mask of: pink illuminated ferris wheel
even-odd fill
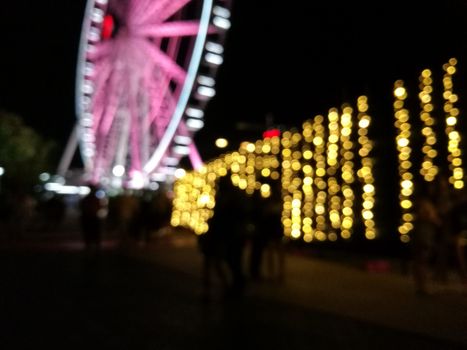
[[[86,174],[89,181],[117,187],[123,185],[135,188],[145,187],[152,181],[163,181],[167,176],[171,177],[181,158],[189,156],[194,168],[201,166],[201,160],[192,139],[195,132],[203,127],[203,110],[206,104],[215,94],[214,74],[223,60],[223,41],[226,31],[230,26],[229,0],[88,0],[82,33],[78,66],[76,102],[78,121],[77,133]]]

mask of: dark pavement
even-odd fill
[[[136,245],[123,254],[119,253],[112,241],[108,241],[98,258],[87,256],[73,234],[26,241],[10,246],[3,242],[0,251],[0,350],[42,348],[81,349],[85,348],[112,349],[236,349],[240,348],[291,349],[415,349],[467,349],[467,296],[453,293],[421,300],[414,296],[406,277],[373,274],[336,264],[293,256],[287,256],[287,279],[283,285],[265,281],[260,284],[249,283],[245,297],[239,300],[224,300],[218,297],[208,303],[203,303],[200,297],[199,258],[193,238],[188,236],[167,236],[143,248]]]

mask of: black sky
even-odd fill
[[[395,79],[405,79],[409,85],[416,86],[417,76],[424,67],[441,72],[441,65],[452,56],[459,57],[459,70],[463,73],[466,60],[467,6],[464,0],[406,1],[306,1],[234,0],[232,26],[227,38],[225,64],[219,69],[217,94],[207,108],[205,128],[197,135],[196,140],[202,154],[208,158],[214,155],[211,145],[215,136],[224,135],[238,140],[243,137],[260,137],[259,131],[248,134],[235,129],[239,121],[264,124],[267,115],[273,116],[274,123],[300,127],[302,120],[324,113],[331,107],[354,101],[359,94],[367,94],[370,98],[370,107],[376,120],[375,131],[378,138],[387,135],[386,129],[392,127],[391,90]],[[4,4],[0,13],[1,52],[0,77],[0,108],[22,115],[26,122],[44,135],[55,139],[61,144],[65,143],[74,122],[74,80],[79,36],[85,1],[41,0],[15,0]],[[459,86],[465,85],[460,77]]]

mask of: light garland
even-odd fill
[[[462,166],[462,153],[459,146],[461,139],[460,133],[456,130],[457,120],[459,114],[459,110],[453,106],[458,100],[458,96],[453,91],[453,82],[452,78],[456,71],[457,60],[455,58],[451,58],[448,63],[444,64],[443,68],[445,72],[443,79],[444,92],[443,97],[445,101],[444,106],[444,111],[446,114],[446,127],[445,131],[448,138],[448,150],[449,154],[448,157],[449,167],[451,171],[451,175],[449,181],[454,187],[456,189],[460,189],[464,187],[464,172]]]
[[[360,145],[359,154],[361,161],[361,166],[357,173],[363,184],[362,203],[362,217],[365,229],[365,237],[370,240],[376,238],[376,233],[373,209],[375,202],[375,190],[373,172],[373,159],[369,156],[373,148],[373,143],[368,136],[368,131],[371,121],[371,116],[367,113],[368,109],[368,100],[366,96],[360,96],[357,101],[358,117],[358,141]]]
[[[421,112],[420,113],[420,119],[423,125],[422,132],[422,136],[424,137],[424,141],[422,149],[423,155],[423,159],[420,170],[420,174],[423,176],[424,180],[429,182],[433,181],[438,173],[438,168],[434,163],[434,161],[437,156],[437,151],[434,149],[437,142],[436,134],[433,128],[435,121],[431,114],[433,110],[432,97],[431,95],[433,91],[432,82],[432,72],[428,69],[423,70],[419,79],[420,83],[419,85],[420,89],[419,96]]]
[[[402,212],[402,219],[398,229],[401,241],[406,243],[410,241],[409,233],[413,228],[412,218],[413,220],[412,210],[413,204],[411,199],[413,192],[413,175],[411,171],[412,164],[411,157],[412,150],[410,146],[411,129],[411,125],[409,121],[409,114],[408,110],[404,108],[404,101],[407,97],[407,93],[403,81],[399,80],[395,82],[394,89],[395,102],[394,103],[395,116],[396,120],[394,124],[398,132],[396,139],[398,154],[400,185],[399,201]]]

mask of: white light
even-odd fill
[[[90,63],[91,62],[86,62],[84,70],[84,74],[87,76],[89,76],[93,74],[94,72],[94,64]]]
[[[90,157],[94,156],[94,150],[90,148],[88,148],[84,150],[83,153],[85,157]]]
[[[93,142],[95,140],[94,135],[88,132],[86,132],[83,136],[83,141],[86,142]]]
[[[88,37],[90,41],[99,41],[100,37],[100,31],[96,28],[91,28],[89,32],[89,36]]]
[[[55,175],[53,179],[56,183],[63,185],[65,185],[65,181],[64,177],[63,177],[59,175]]]
[[[107,4],[108,0],[96,0],[97,3],[103,5]]]
[[[163,170],[166,175],[174,175],[174,174],[177,169],[174,167],[167,166],[167,167],[160,169]]]
[[[102,22],[104,17],[104,13],[101,9],[95,8],[94,8],[92,12],[91,17],[93,21],[98,23]]]
[[[56,192],[60,190],[63,186],[62,184],[58,183],[50,182],[45,184],[44,187],[46,190]]]
[[[86,186],[80,186],[79,189],[79,194],[82,195],[86,195],[90,193],[90,188]]]
[[[219,6],[215,6],[213,9],[213,13],[218,16],[224,17],[225,18],[229,18],[231,15],[230,11],[227,9],[223,7]]]
[[[179,179],[185,176],[186,175],[186,171],[182,168],[179,168],[175,170],[174,175],[177,179]]]
[[[174,152],[179,155],[188,155],[190,152],[190,148],[186,146],[176,145],[173,149]]]
[[[165,181],[167,177],[166,174],[160,173],[155,173],[151,175],[151,179],[154,181],[163,182]]]
[[[90,81],[87,81],[82,87],[82,92],[86,94],[92,94],[94,90],[93,85]]]
[[[116,165],[115,167],[114,165],[112,172],[114,176],[119,177],[123,176],[125,172],[125,169],[123,165]]]
[[[185,113],[188,117],[197,118],[202,118],[204,117],[204,113],[201,109],[190,107],[186,109]]]
[[[227,30],[228,29],[231,27],[231,23],[228,19],[216,16],[213,20],[213,23],[216,27]]]
[[[184,145],[188,145],[191,144],[192,140],[191,138],[187,136],[177,135],[176,137],[175,135],[174,141],[178,144]]]
[[[79,194],[80,192],[79,188],[75,186],[63,186],[58,190],[57,189],[56,193],[61,194],[71,194],[69,195],[75,194]]]
[[[222,45],[218,43],[212,42],[207,42],[205,48],[206,46],[206,50],[212,52],[212,53],[221,54],[224,52],[224,49]]]
[[[144,187],[145,181],[143,175],[140,171],[133,171],[131,174],[131,179],[129,183],[131,188],[140,189]]]
[[[198,94],[202,96],[204,98],[210,98],[214,96],[215,96],[216,92],[214,88],[203,86],[199,86],[197,90]]]
[[[219,65],[223,63],[223,57],[220,55],[208,52],[205,56],[205,60],[210,63],[215,65]]]
[[[82,118],[80,121],[80,125],[84,127],[92,127],[93,123],[92,119],[86,118]]]
[[[44,182],[48,181],[50,178],[50,174],[45,172],[39,175],[39,179]],[[0,175],[2,175],[1,170],[0,171]]]
[[[83,106],[88,107],[91,103],[91,98],[88,96],[82,96],[81,101],[83,105]]]
[[[201,129],[204,125],[204,123],[202,120],[196,119],[188,119],[186,123],[187,127],[193,130],[197,130]]]
[[[5,172],[4,168],[2,167],[0,167],[0,176],[2,176]]]
[[[197,80],[199,84],[207,86],[212,87],[215,85],[215,81],[212,77],[204,76],[205,75],[201,75],[199,76],[198,76]]]
[[[151,182],[148,187],[150,188],[148,189],[155,191],[159,188],[159,184],[156,182]]]
[[[174,166],[178,165],[179,161],[177,158],[173,157],[166,157],[163,162],[165,163],[163,164],[170,166]]]
[[[117,178],[115,177],[111,179],[111,185],[115,188],[120,188],[122,185],[122,178]]]

